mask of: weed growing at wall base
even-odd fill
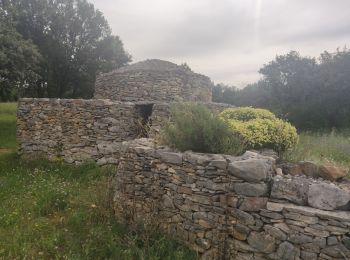
[[[101,169],[94,164],[85,164],[79,167],[68,166],[60,163],[51,163],[45,160],[22,161],[13,153],[2,153],[0,157],[0,259],[195,259],[196,257],[194,253],[174,240],[160,234],[150,233],[143,229],[131,230],[126,226],[118,223],[110,206],[110,194],[108,186],[114,169],[110,168]],[[148,243],[144,243],[146,235]]]

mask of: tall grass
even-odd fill
[[[350,168],[350,131],[344,131],[338,132],[334,131],[330,133],[301,133],[298,145],[292,150],[288,151],[283,154],[283,159],[290,161],[310,160],[314,161],[318,163],[323,163],[327,162],[343,166]]]
[[[110,202],[111,196],[109,186],[111,176],[114,172],[114,168],[102,169],[91,163],[78,167],[73,167],[58,163],[53,163],[43,160],[28,162],[19,160],[15,154],[3,153],[0,158],[0,259],[196,259],[195,254],[175,240],[158,233],[150,233],[142,228],[134,229],[118,223],[115,218]]]
[[[0,103],[0,149],[12,149],[16,148],[17,143],[16,142],[16,115],[17,103]]]

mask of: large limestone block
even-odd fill
[[[262,181],[266,181],[272,172],[273,171],[273,167],[270,161],[266,159],[258,159],[252,158],[250,159],[244,160],[231,162],[228,167],[228,169],[229,173],[239,178],[249,182],[257,183]]]
[[[320,219],[325,219],[338,221],[341,223],[350,223],[350,211],[328,211],[314,208],[306,206],[300,206],[293,204],[268,202],[267,205],[267,210],[277,212],[281,212],[285,210],[302,214],[306,216],[316,216],[322,218]]]
[[[266,183],[237,183],[235,184],[234,185],[234,190],[238,195],[251,196],[255,196],[257,197],[266,195],[268,191],[268,187]]]
[[[327,210],[344,209],[348,209],[350,202],[350,191],[348,190],[342,189],[331,183],[316,183],[310,185],[308,193],[308,201],[309,205],[315,208]]]
[[[319,173],[322,178],[330,180],[335,181],[346,176],[347,172],[347,170],[346,169],[342,167],[338,167],[333,165],[327,164],[323,165],[322,165],[319,170]]]
[[[182,154],[180,153],[169,152],[160,150],[159,149],[158,153],[161,159],[165,162],[173,164],[181,164],[182,162]]]
[[[306,205],[307,203],[307,194],[309,187],[309,180],[305,178],[299,177],[292,178],[288,178],[280,176],[274,176],[273,181],[271,193],[271,197],[273,198],[280,199],[284,199],[295,203],[299,205]]]

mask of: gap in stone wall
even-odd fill
[[[139,127],[139,136],[142,137],[148,138],[149,136],[149,132],[151,125],[151,118],[153,111],[154,103],[140,103],[135,105],[137,111],[140,116]]]

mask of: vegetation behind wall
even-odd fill
[[[242,89],[227,87],[218,84],[213,91],[213,102],[223,102],[237,106],[249,106],[265,108],[270,110],[280,117],[286,119],[295,125],[298,129],[305,130],[314,130],[336,128],[346,128],[350,126],[350,49],[343,50],[338,50],[334,53],[324,52],[318,58],[304,57],[294,51],[287,54],[278,56],[272,61],[264,65],[259,71],[263,77],[259,82],[249,85]]]

